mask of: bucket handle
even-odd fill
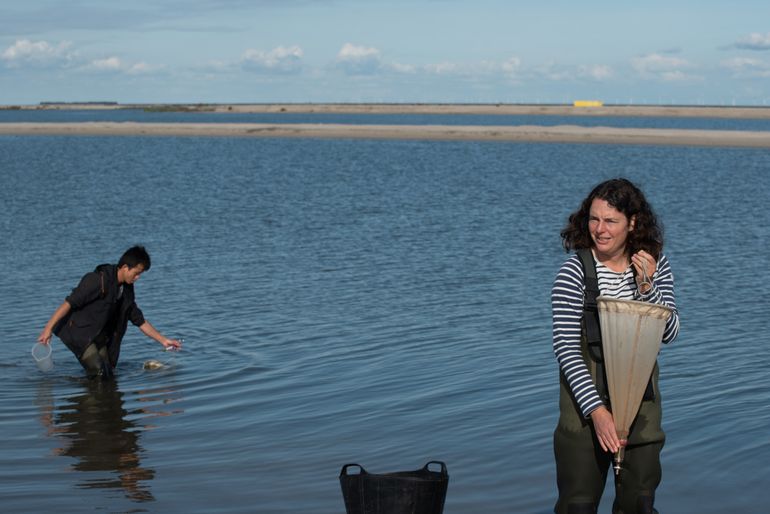
[[[436,464],[440,465],[441,469],[440,471],[441,475],[446,476],[447,474],[447,468],[444,462],[440,461],[429,461],[424,467],[423,469],[430,472],[429,466],[432,464]]]
[[[348,467],[358,467],[360,471],[358,474],[363,475],[367,474],[367,473],[363,467],[358,464],[352,463],[348,464],[345,464],[342,468],[341,473],[340,471],[340,476],[345,476],[349,475],[347,471]]]
[[[431,464],[438,464],[441,468],[441,470],[437,472],[444,476],[447,476],[447,468],[445,463],[441,461],[428,461],[423,468],[424,471],[431,472],[435,472],[437,471],[431,471],[429,468]],[[353,467],[357,467],[361,471],[357,474],[364,475],[368,474],[364,468],[360,465],[355,463],[350,463],[344,465],[341,470],[340,476],[349,476],[348,468]]]

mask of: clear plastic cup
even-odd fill
[[[32,348],[31,352],[37,366],[41,371],[46,372],[50,371],[53,367],[52,351],[51,345],[37,342]]]

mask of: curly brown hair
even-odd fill
[[[658,260],[663,248],[663,228],[649,203],[640,189],[626,178],[617,178],[603,182],[596,186],[583,201],[579,209],[570,215],[566,227],[560,232],[564,248],[567,252],[584,248],[592,248],[594,244],[588,228],[589,214],[592,203],[597,198],[604,200],[611,206],[625,215],[629,220],[634,217],[634,230],[629,233],[626,245],[628,253],[632,255],[640,250],[645,250]]]

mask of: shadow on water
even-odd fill
[[[41,419],[51,435],[57,438],[63,444],[54,451],[56,455],[70,457],[76,460],[70,469],[86,474],[77,486],[84,489],[100,489],[121,490],[129,500],[137,502],[151,502],[155,500],[149,484],[155,476],[155,470],[142,465],[143,448],[140,443],[140,435],[149,428],[142,421],[147,413],[143,408],[129,410],[123,392],[119,389],[117,381],[83,380],[83,390],[65,399],[65,404],[55,407],[47,398],[45,391],[40,391],[37,403],[41,410]]]

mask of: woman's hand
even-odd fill
[[[652,288],[652,278],[656,270],[657,263],[653,256],[641,249],[640,251],[632,255],[631,260],[636,272],[636,276],[637,288],[641,294],[648,294]]]
[[[614,453],[618,451],[622,444],[617,435],[613,417],[609,411],[605,406],[601,406],[591,412],[590,416],[593,423],[597,438],[603,450]]]

